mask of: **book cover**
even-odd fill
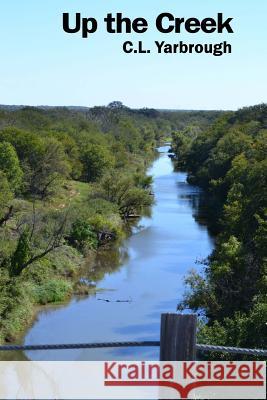
[[[266,32],[267,3],[263,1],[162,0],[130,1],[46,0],[1,0],[0,9],[0,279],[0,398],[59,398],[118,399],[185,398],[248,399],[265,398],[266,321],[267,173]],[[182,364],[191,361],[197,364]]]

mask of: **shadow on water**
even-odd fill
[[[36,321],[26,334],[24,340],[25,344],[41,344],[149,340],[159,340],[160,314],[166,312],[176,312],[176,306],[184,291],[184,276],[193,267],[200,268],[194,261],[206,258],[213,248],[213,242],[201,216],[201,192],[198,188],[187,183],[185,172],[173,172],[173,166],[168,154],[168,147],[163,147],[148,173],[154,176],[153,190],[156,200],[150,216],[144,216],[132,230],[132,235],[126,239],[121,247],[97,254],[93,262],[89,261],[85,267],[84,278],[96,282],[97,288],[102,290],[92,296],[79,298],[75,297],[66,305],[59,308],[49,307],[39,313]],[[157,360],[159,353],[157,348],[129,348],[124,349],[41,351],[27,352],[26,357],[33,360],[95,360],[122,359]]]
[[[207,201],[207,196],[199,187],[195,186],[190,186],[195,189],[191,192],[180,196],[181,198],[186,200],[191,208],[192,210],[192,215],[195,220],[199,225],[203,225],[205,230],[206,228],[207,230],[207,214],[208,210]],[[183,183],[178,183],[177,185],[179,190],[183,186],[187,184]]]

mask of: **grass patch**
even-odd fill
[[[66,280],[58,279],[55,279],[48,281],[41,285],[37,286],[33,289],[34,296],[36,303],[43,305],[50,303],[56,303],[65,301],[69,297],[72,292],[72,284]]]
[[[78,181],[71,181],[73,197],[72,195],[72,202],[75,204],[83,203],[87,201],[90,190],[90,185],[87,183],[82,182]]]

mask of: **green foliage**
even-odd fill
[[[68,164],[68,168],[71,176],[74,179],[79,179],[81,175],[82,171],[82,165],[79,158],[80,154],[79,148],[79,144],[70,135],[64,132],[57,132],[55,133],[53,132],[52,138],[56,139],[58,144],[59,142],[61,145],[61,158],[63,158],[62,151],[64,151],[65,158],[65,162]]]
[[[102,233],[110,235],[111,240],[114,240],[121,237],[123,235],[122,230],[122,225],[121,220],[118,215],[114,214],[109,215],[108,217],[100,214],[95,214],[97,215],[92,216],[89,220],[90,225],[92,226],[95,232],[97,232],[98,236],[99,243],[101,244],[101,235]]]
[[[16,192],[21,188],[22,182],[23,173],[20,167],[20,163],[15,149],[10,143],[6,142],[2,142],[0,145],[0,170],[4,172],[7,179],[13,191]]]
[[[185,129],[184,131],[180,132],[173,132],[172,135],[172,151],[174,152],[179,163],[179,167],[181,168],[185,166],[185,158],[188,151],[190,147],[192,139],[192,137],[188,135],[188,131]]]
[[[267,298],[255,301],[252,308],[249,313],[245,314],[245,313],[236,312],[232,318],[226,318],[221,322],[215,321],[210,325],[203,324],[200,326],[197,339],[203,343],[225,346],[236,346],[246,348],[266,348],[267,343],[266,336],[266,327],[264,322],[267,318],[267,308],[266,299]],[[229,360],[233,356],[230,354],[215,353],[208,355],[209,359],[215,359],[213,360],[222,359]]]
[[[15,148],[20,161],[22,166],[28,165],[32,168],[36,168],[38,163],[38,159],[39,155],[43,150],[44,143],[41,138],[37,134],[12,127],[8,127],[0,131],[0,142],[7,142],[11,144]]]
[[[25,325],[30,321],[33,315],[32,296],[31,288],[28,284],[20,282],[19,280],[12,278],[12,279],[8,276],[7,271],[0,269],[0,294],[1,292],[0,301],[0,341],[2,340],[13,341],[21,331]]]
[[[115,172],[111,172],[104,177],[101,182],[100,196],[104,197],[107,200],[117,205],[120,213],[124,218],[128,218],[131,215],[140,213],[146,207],[152,206],[153,199],[148,190],[137,186],[147,186],[148,182],[144,177],[142,181],[136,174],[134,179],[127,174],[118,174],[114,171]],[[150,183],[150,177],[149,180]]]
[[[11,259],[11,271],[10,271],[13,276],[17,276],[21,273],[24,268],[24,266],[28,261],[31,255],[30,237],[30,233],[28,229],[25,229],[19,237],[16,249]]]
[[[45,282],[49,281],[52,278],[59,277],[65,277],[63,279],[74,278],[78,275],[83,259],[80,253],[75,249],[65,244],[48,255],[44,258],[33,263],[23,270],[20,276],[21,280],[27,282],[29,281],[34,283],[34,285],[41,285]]]
[[[107,217],[111,215],[118,214],[118,209],[117,205],[105,199],[98,197],[96,198],[92,197],[91,199],[89,194],[89,200],[87,197],[86,202],[87,215],[90,217],[90,216],[99,214]]]
[[[210,128],[193,138],[178,138],[176,142],[177,153],[182,152],[183,165],[189,170],[190,180],[206,189],[207,200],[211,205],[208,215],[209,224],[218,232],[215,250],[209,258],[204,276],[190,275],[187,279],[188,289],[180,308],[190,307],[195,310],[201,310],[208,319],[208,323],[200,330],[201,338],[206,338],[212,343],[218,339],[218,344],[267,347],[264,337],[266,317],[266,296],[267,218],[267,180],[266,137],[267,105],[263,104],[223,115]],[[189,140],[191,144],[184,149],[184,143]]]
[[[62,302],[67,299],[70,295],[72,290],[72,286],[70,282],[62,279],[52,279],[49,281],[45,282],[39,286],[36,286],[33,290],[34,298],[36,303],[44,305],[44,304]]]
[[[28,282],[32,282],[35,286],[39,286],[48,281],[51,279],[51,275],[52,275],[56,274],[52,267],[51,261],[48,259],[42,259],[41,261],[34,263],[30,266],[22,271],[20,277],[22,281]]]
[[[98,179],[102,177],[105,171],[106,171],[114,166],[115,162],[114,158],[108,149],[99,145],[95,144],[88,145],[83,151],[81,158],[83,166],[83,170],[82,177],[84,181],[89,182],[94,182]]]
[[[3,218],[6,212],[6,209],[10,204],[13,199],[13,193],[10,187],[10,185],[5,174],[5,173],[0,170],[0,221],[2,217]]]
[[[96,249],[98,245],[97,235],[94,230],[93,232],[92,226],[87,222],[82,220],[76,220],[73,225],[68,239],[69,243],[75,247],[76,247],[81,250],[83,250],[87,248],[90,249]]]
[[[54,139],[47,139],[44,147],[44,151],[39,155],[38,166],[34,169],[28,170],[29,189],[31,193],[38,196],[42,199],[45,199],[54,195],[60,186],[64,179],[68,177],[70,172],[71,168],[65,156],[64,149],[62,145],[58,141]]]
[[[153,181],[153,177],[148,175],[146,175],[143,173],[137,173],[135,174],[134,175],[134,182],[135,186],[142,189],[146,189],[146,190],[151,188]]]

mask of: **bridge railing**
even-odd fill
[[[254,349],[225,346],[218,346],[206,344],[196,344],[197,316],[193,314],[179,314],[169,313],[161,315],[161,328],[159,341],[138,341],[116,342],[92,343],[58,344],[24,345],[6,345],[0,346],[0,352],[13,351],[26,351],[49,350],[85,349],[111,348],[128,347],[160,347],[160,361],[181,361],[196,360],[196,351],[203,351],[218,352],[262,357],[267,357],[267,349]]]

